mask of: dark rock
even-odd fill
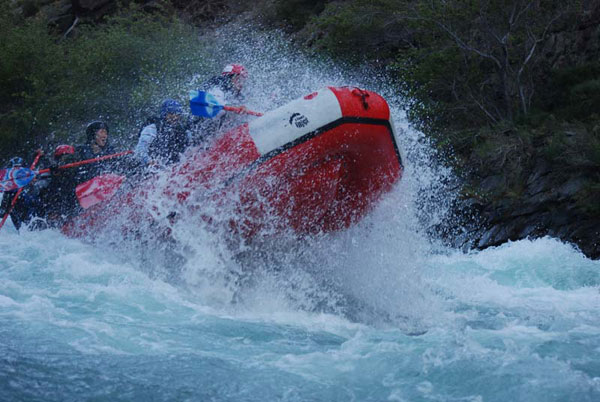
[[[528,221],[522,227],[517,236],[518,238],[522,239],[527,238],[535,234],[536,232],[539,228],[536,222],[532,222]]]
[[[538,206],[542,204],[547,203],[555,199],[556,199],[556,192],[552,190],[548,191],[544,192],[538,193],[535,195],[526,199],[525,203],[530,206]]]
[[[478,247],[483,248],[494,246],[510,241],[524,238],[521,234],[526,226],[528,227],[530,232],[536,229],[533,227],[532,229],[527,217],[520,217],[494,226],[489,230],[484,233],[478,243]]]
[[[39,12],[47,20],[48,24],[63,32],[67,30],[72,23],[74,19],[72,11],[72,2],[69,0],[60,0],[58,1],[54,1],[42,7]]]
[[[528,238],[535,238],[548,235],[576,244],[584,254],[591,258],[600,258],[600,219],[588,219],[575,209],[572,202],[559,201],[555,198],[552,202],[543,205],[539,204],[520,207],[516,204],[515,210],[510,213],[500,208],[494,209],[489,204],[481,214],[480,226],[464,233],[471,239],[460,238],[461,245],[480,249],[499,245],[505,242]],[[565,188],[570,189],[578,186],[564,182]]]
[[[529,176],[525,184],[530,187],[539,181],[543,177],[547,175],[551,172],[551,166],[546,161],[542,159],[538,159],[535,164],[533,171]],[[532,190],[528,193],[534,194],[542,190]]]
[[[527,216],[539,211],[543,209],[543,208],[540,204],[524,202],[519,208],[515,208],[512,214],[512,216],[516,217],[519,216]]]
[[[570,233],[574,230],[572,224],[562,226],[555,229],[551,229],[549,232],[552,236],[557,237],[563,239],[565,239],[569,233]]]
[[[553,182],[552,178],[546,175],[540,177],[535,180],[531,181],[531,184],[527,188],[525,194],[528,195],[536,195],[542,192],[547,192],[553,188]]]
[[[576,194],[584,188],[588,181],[586,178],[580,176],[571,178],[559,187],[557,191],[558,196],[560,201],[568,198],[570,198]]]
[[[563,209],[555,211],[550,212],[550,216],[548,224],[551,227],[559,228],[569,224],[571,222],[571,218]]]
[[[482,236],[481,237],[477,243],[477,248],[483,249],[494,245],[493,239],[496,237],[497,232],[501,230],[499,226],[493,226],[493,227],[483,232]]]
[[[600,229],[599,222],[579,222],[576,226],[572,233],[569,235],[575,239],[580,239],[588,236],[590,232],[595,233],[597,236]]]
[[[506,185],[505,178],[501,175],[494,175],[488,177],[481,181],[479,188],[484,192],[489,193],[493,193],[497,192],[501,189]]]

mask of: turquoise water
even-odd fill
[[[199,280],[216,263],[209,246],[204,249],[207,259],[187,263],[185,282],[174,285],[151,277],[129,256],[67,238],[51,231],[16,234],[10,230],[0,233],[0,364],[0,400],[63,400],[370,401],[595,401],[600,400],[600,261],[591,261],[570,246],[551,239],[515,242],[493,249],[467,254],[424,246],[421,241],[390,247],[398,239],[384,226],[365,225],[329,239],[329,246],[311,247],[311,253],[287,254],[286,267],[305,274],[295,276],[285,269],[269,274],[273,261],[260,266],[266,270],[251,290],[235,289],[223,282],[210,283]],[[329,287],[323,280],[310,282],[312,277],[328,278]],[[244,294],[233,302],[235,292]]]

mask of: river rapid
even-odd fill
[[[0,401],[175,401],[600,401],[600,261],[589,260],[572,246],[550,238],[518,241],[482,251],[465,252],[442,246],[426,230],[449,219],[447,206],[452,199],[453,176],[436,158],[422,133],[413,130],[405,120],[401,101],[381,79],[361,71],[349,73],[315,64],[288,50],[267,46],[269,37],[262,37],[261,51],[249,52],[247,47],[222,49],[229,59],[244,61],[254,78],[249,107],[263,111],[327,85],[357,85],[376,90],[390,101],[406,169],[404,177],[367,218],[347,231],[296,241],[267,242],[250,250],[234,247],[214,233],[179,220],[172,230],[183,251],[176,276],[169,262],[157,257],[139,258],[136,248],[120,245],[118,239],[92,244],[65,237],[55,230],[17,233],[9,224],[0,233]]]

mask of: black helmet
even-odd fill
[[[89,123],[86,128],[86,134],[87,142],[90,143],[94,140],[95,135],[97,131],[101,129],[105,129],[108,133],[109,132],[109,128],[107,124],[105,122],[101,121],[94,121],[90,123]]]

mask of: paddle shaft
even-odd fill
[[[1,229],[9,216],[13,209],[16,204],[17,200],[21,193],[23,189],[23,187],[22,187],[17,190],[17,192],[13,198],[11,203],[7,211],[4,216],[0,222],[0,229]],[[39,149],[33,162],[30,167],[30,170],[33,170],[37,164],[39,160],[42,155],[42,153]]]
[[[97,162],[118,157],[133,153],[133,151],[124,151],[119,153],[107,155],[90,159],[70,163],[58,167],[58,169],[62,169],[74,167]],[[34,174],[38,174],[47,173],[51,171],[50,167],[36,172],[31,172]]]
[[[59,166],[58,169],[64,169],[73,167],[77,167],[83,165],[97,162],[122,156],[128,155],[134,152],[129,150],[113,154],[103,156],[85,160],[74,162]],[[37,172],[39,174],[46,173],[50,172],[50,168],[46,168],[48,169],[43,169]]]

